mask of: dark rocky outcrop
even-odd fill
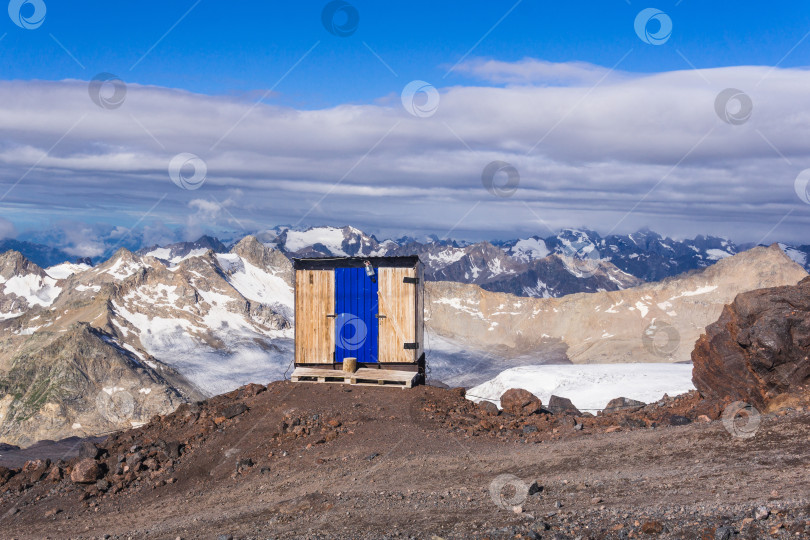
[[[552,395],[550,398],[546,408],[554,414],[565,414],[579,416],[583,413],[572,403],[570,399]]]
[[[763,289],[740,294],[730,305],[725,306],[719,320],[707,327],[706,332],[699,339],[692,354],[694,383],[703,398],[719,400],[726,399],[745,401],[759,408],[765,407],[775,397],[781,394],[797,391],[810,380],[810,278],[806,278],[796,285]]]

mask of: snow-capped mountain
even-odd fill
[[[24,258],[19,252],[9,251],[0,256],[0,321],[20,316],[31,308],[48,306],[52,303],[62,290],[58,284],[58,280],[50,276],[40,267]]]
[[[354,227],[326,227],[298,230],[280,226],[253,235],[263,244],[291,257],[374,256],[418,254],[426,266],[426,279],[432,281],[453,281],[475,284],[494,292],[507,292],[520,296],[546,298],[581,292],[622,290],[646,282],[652,282],[693,270],[704,268],[753,246],[737,246],[728,239],[706,236],[683,240],[668,239],[646,228],[631,234],[602,236],[588,229],[566,229],[548,237],[534,236],[507,241],[465,242],[433,236],[419,239],[408,237],[381,240]],[[165,264],[171,265],[211,250],[216,253],[227,253],[228,247],[216,238],[205,236],[194,242],[180,242],[139,248],[136,254],[154,256]],[[54,256],[61,262],[70,259],[63,252],[31,243],[17,243],[26,257],[37,264],[54,265]],[[810,246],[780,245],[787,254],[806,269],[810,269]]]
[[[0,258],[0,320],[0,440],[22,442],[93,433],[133,425],[169,411],[182,402],[221,393],[248,382],[281,378],[292,357],[292,324],[293,312],[292,267],[287,257],[247,236],[227,253],[196,252],[170,264],[150,255],[139,256],[123,249],[98,266],[62,265],[48,269],[52,276],[14,251]]]
[[[209,250],[215,253],[225,253],[229,250],[224,244],[217,239],[209,236],[202,236],[198,240],[191,242],[181,242],[169,244],[162,246],[156,245],[138,250],[136,254],[142,256],[152,256],[167,264],[174,265],[188,258],[199,256],[204,254]]]
[[[532,297],[559,297],[570,293],[622,290],[647,281],[655,281],[691,270],[703,268],[738,252],[738,248],[727,239],[699,236],[691,240],[677,241],[665,238],[647,229],[628,235],[613,235],[603,238],[596,232],[587,230],[565,229],[555,235],[544,238],[537,236],[504,242],[465,243],[435,238],[420,240],[409,238],[382,241],[353,227],[318,227],[300,231],[282,229],[268,232],[261,240],[291,256],[303,257],[332,256],[362,256],[418,254],[426,267],[426,279],[433,281],[452,281],[476,284],[487,290]]]

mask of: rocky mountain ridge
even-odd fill
[[[709,236],[698,236],[691,239],[675,240],[644,229],[631,234],[602,236],[588,229],[566,229],[547,236],[536,235],[507,241],[467,242],[433,236],[421,239],[407,237],[381,240],[354,227],[325,227],[301,229],[278,227],[255,234],[260,242],[291,257],[410,255],[418,254],[426,266],[426,279],[434,281],[453,281],[476,284],[487,290],[531,297],[558,297],[579,292],[594,292],[626,289],[644,282],[653,282],[688,271],[707,267],[722,259],[748,249],[754,245],[736,245],[728,239]],[[170,265],[179,262],[185,257],[201,255],[209,249],[217,253],[227,253],[229,248],[217,238],[204,236],[196,241],[172,243],[142,247],[135,252],[138,256],[151,255]],[[27,242],[5,241],[0,243],[22,252],[28,259],[51,267],[56,256],[63,254],[59,262],[72,259],[57,248]],[[810,246],[780,245],[785,253],[806,269],[810,271]]]
[[[140,256],[123,249],[96,267],[75,267],[76,272],[57,280],[16,253],[4,254],[6,284],[14,280],[32,285],[24,291],[7,290],[2,305],[0,328],[0,441],[28,443],[41,439],[100,433],[145,422],[154,414],[165,414],[181,403],[218,393],[260,376],[281,378],[291,353],[292,311],[291,266],[287,258],[248,237],[224,255],[209,251],[169,265],[150,255]],[[60,266],[60,276],[68,273]]]

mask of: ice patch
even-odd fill
[[[516,367],[502,372],[495,378],[468,390],[467,396],[474,401],[488,400],[499,404],[500,396],[509,388],[522,388],[530,391],[547,404],[551,395],[569,398],[580,410],[602,410],[612,398],[625,397],[649,403],[659,400],[665,393],[672,396],[693,390],[691,364],[644,363],[620,364],[550,365]]]

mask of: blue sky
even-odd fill
[[[88,1],[11,0],[22,4],[22,19],[36,17],[36,1],[48,8],[42,24],[33,30],[17,27],[10,16],[0,21],[0,52],[4,59],[0,85],[0,236],[32,236],[36,230],[55,230],[79,255],[97,253],[99,230],[149,229],[157,241],[227,230],[236,235],[279,225],[353,225],[384,236],[433,234],[471,239],[509,238],[583,225],[601,232],[629,232],[645,225],[676,238],[704,233],[728,236],[738,241],[801,241],[810,219],[810,197],[797,179],[810,165],[809,100],[810,12],[803,3],[658,2],[651,4],[620,0],[583,2],[350,2],[360,19],[355,31],[344,37],[333,35],[321,24],[325,2],[244,2],[234,6],[210,0],[128,4]],[[646,44],[633,27],[637,14],[653,6],[672,21],[672,35],[661,45]],[[196,155],[206,168],[203,186],[191,191],[171,182],[170,164],[177,155]],[[401,104],[403,88],[413,80],[429,83],[441,100],[429,114],[410,114]],[[120,78],[127,94],[117,106],[93,104],[87,82],[105,71]],[[481,171],[496,160],[520,170],[519,189],[510,194],[484,189]],[[753,104],[753,113],[734,124],[718,112],[716,101],[725,88],[736,88]],[[658,24],[652,20],[645,29],[654,34]],[[733,117],[737,101],[727,102]]]
[[[251,95],[272,87],[317,41],[320,45],[276,88],[279,101],[302,108],[317,108],[352,102],[369,102],[400,89],[402,80],[422,79],[446,86],[469,83],[469,77],[446,71],[464,56],[492,58],[507,62],[529,57],[555,62],[581,61],[611,67],[630,49],[634,51],[620,66],[631,72],[658,72],[689,68],[681,53],[697,68],[744,65],[806,66],[810,43],[804,43],[784,58],[810,29],[810,11],[803,2],[754,3],[663,1],[652,4],[673,18],[673,35],[665,48],[644,46],[633,33],[633,19],[648,3],[603,0],[586,2],[553,2],[530,0],[519,2],[388,2],[354,1],[361,22],[353,35],[343,38],[328,34],[320,22],[324,2],[243,2],[231,5],[209,0],[143,1],[138,4],[96,1],[48,2],[45,23],[35,32],[19,29],[6,19],[3,25],[4,79],[87,79],[100,71],[112,72],[128,82],[184,89],[205,94]],[[374,56],[369,47],[397,73],[396,77]],[[78,60],[63,52],[54,37]]]

